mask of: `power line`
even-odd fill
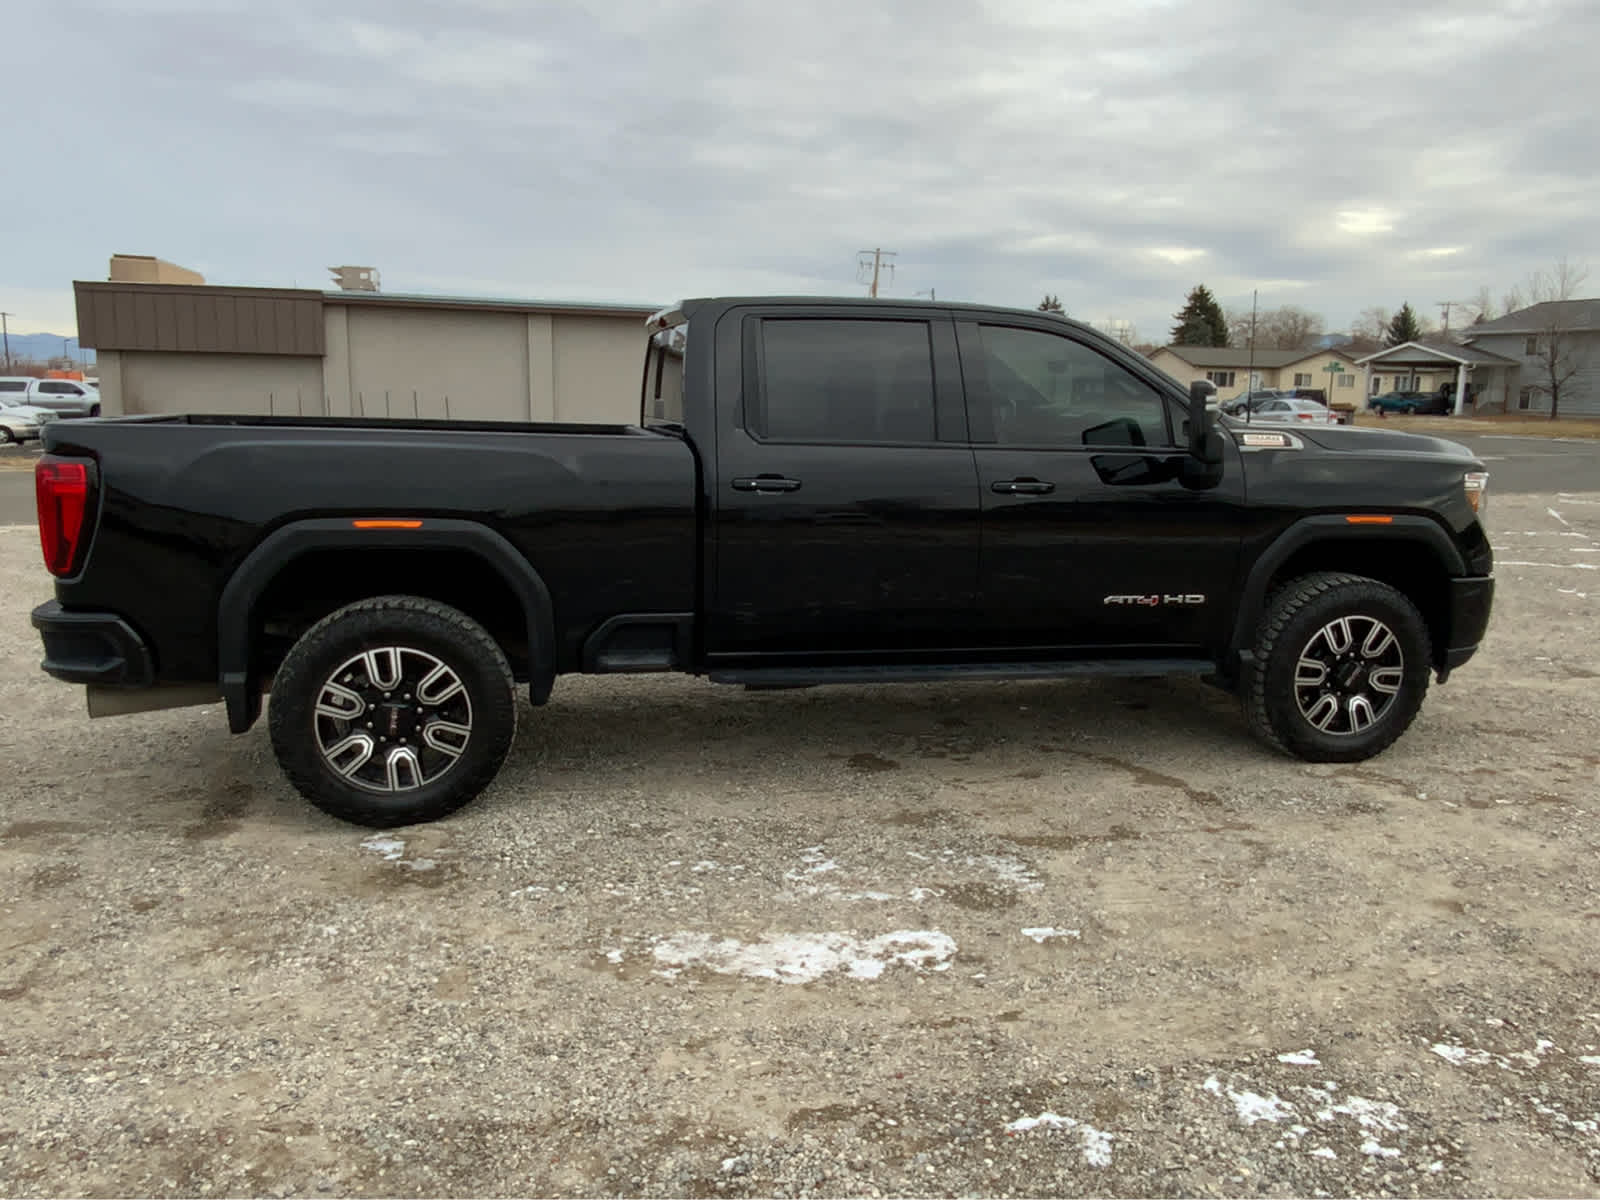
[[[870,266],[870,283],[868,295],[872,298],[878,298],[881,272],[886,268],[892,280],[895,264],[883,260],[895,258],[897,252],[875,248],[870,250],[862,250],[858,252],[858,281],[865,282],[866,271]]]

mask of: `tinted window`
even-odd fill
[[[1164,405],[1157,391],[1118,364],[1070,338],[1035,330],[982,325],[984,399],[992,414],[998,444],[1062,446],[1170,445]]]
[[[20,380],[0,380],[0,392],[21,392],[26,390],[27,386],[26,381]]]
[[[753,433],[770,440],[865,443],[876,442],[926,442],[935,440],[934,390],[929,329],[924,321],[767,319],[761,323],[761,385],[755,412],[746,418]]]
[[[39,387],[39,391],[44,394],[61,395],[77,395],[77,391],[69,385],[54,381],[43,381]]]

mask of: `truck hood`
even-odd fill
[[[1466,446],[1441,437],[1361,426],[1324,426],[1315,428],[1295,427],[1291,431],[1321,448],[1333,451],[1350,451],[1386,456],[1399,455],[1451,459],[1465,464],[1478,463],[1477,455]]]

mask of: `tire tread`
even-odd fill
[[[438,819],[468,803],[495,778],[514,737],[516,722],[515,683],[511,667],[497,642],[479,623],[457,609],[437,601],[411,595],[383,595],[352,602],[321,619],[300,638],[285,659],[274,682],[273,691],[296,697],[303,688],[322,682],[306,677],[316,656],[329,641],[347,637],[357,625],[400,612],[422,617],[444,628],[442,632],[492,661],[504,686],[486,701],[509,708],[508,729],[501,741],[453,781],[447,794],[410,809],[399,809],[332,782],[304,734],[287,728],[292,704],[269,704],[267,722],[278,763],[293,786],[316,806],[334,817],[371,828],[385,828]]]
[[[1289,625],[1308,606],[1338,588],[1357,587],[1382,590],[1388,599],[1411,605],[1403,593],[1378,580],[1345,572],[1317,571],[1288,580],[1270,596],[1254,648],[1254,659],[1245,672],[1242,694],[1246,720],[1253,735],[1281,753],[1292,757],[1307,758],[1285,735],[1275,717],[1268,691],[1269,666]],[[1409,717],[1393,723],[1376,742],[1363,745],[1359,753],[1340,758],[1317,755],[1321,761],[1358,761],[1383,752],[1407,730],[1421,702],[1420,698]],[[1431,644],[1425,622],[1419,619],[1424,662],[1431,662]]]

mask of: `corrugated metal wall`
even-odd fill
[[[224,289],[169,285],[79,283],[75,288],[80,343],[101,350],[133,350],[167,352],[317,356],[324,354],[323,296],[320,292],[266,289]]]

